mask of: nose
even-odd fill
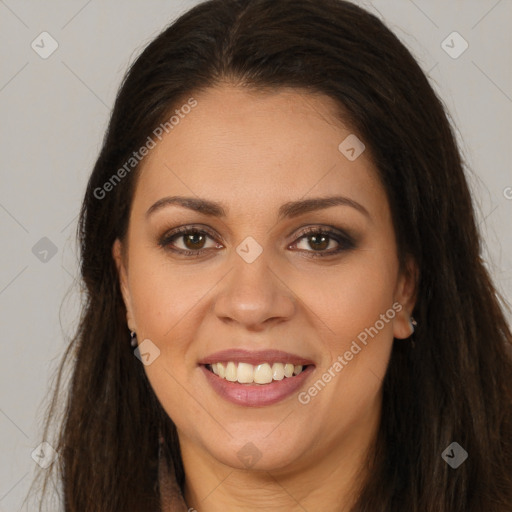
[[[238,324],[246,329],[257,331],[263,330],[270,324],[283,322],[290,319],[294,315],[296,308],[296,301],[293,293],[277,270],[270,267],[264,252],[253,263],[248,263],[237,255],[234,258],[234,267],[226,277],[218,291],[214,306],[214,312],[219,319],[225,323]]]

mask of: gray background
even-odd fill
[[[197,3],[193,0],[103,1],[96,0],[31,2],[22,0],[0,0],[0,114],[1,118],[0,207],[0,314],[1,336],[0,385],[0,512],[29,510],[21,505],[37,465],[30,455],[42,440],[41,425],[51,379],[68,339],[76,325],[81,295],[76,281],[78,262],[74,237],[80,203],[105,130],[111,106],[124,71],[144,46],[178,15]],[[476,201],[480,227],[486,241],[484,256],[500,290],[508,301],[512,300],[512,238],[509,225],[512,217],[511,129],[512,125],[512,0],[385,0],[373,1],[358,2],[382,18],[416,56],[448,108],[456,128]],[[58,42],[58,49],[45,60],[30,46],[46,30]],[[457,58],[452,58],[440,44],[456,30],[470,46]],[[462,40],[451,37],[444,43],[453,54],[461,49]]]

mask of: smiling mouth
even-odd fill
[[[226,381],[239,384],[255,384],[264,385],[279,381],[290,379],[300,374],[309,367],[314,365],[294,365],[290,363],[281,362],[271,363],[263,363],[256,365],[249,364],[249,363],[229,361],[230,362],[221,362],[204,365],[207,370]]]

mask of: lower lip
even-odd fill
[[[207,380],[218,394],[223,398],[235,404],[250,407],[260,407],[274,404],[288,397],[297,391],[314,370],[314,366],[310,365],[298,375],[290,377],[286,377],[279,381],[272,381],[271,383],[263,385],[255,384],[241,384],[237,382],[232,382],[218,376],[209,370],[202,364],[201,368]]]

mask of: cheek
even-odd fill
[[[146,253],[133,251],[132,266],[130,270],[130,285],[134,315],[139,329],[147,336],[163,341],[171,330],[176,331],[175,326],[183,321],[187,315],[200,301],[209,287],[207,283],[198,272],[192,273],[169,265],[161,255],[152,254],[150,250]]]
[[[377,251],[368,251],[364,253],[356,253],[340,265],[313,272],[299,272],[294,280],[293,290],[307,307],[305,311],[311,310],[321,330],[329,340],[337,340],[330,344],[342,348],[344,343],[353,339],[364,329],[374,325],[381,315],[392,307],[397,269],[383,257],[377,258]],[[391,331],[391,321],[382,331]]]
[[[329,279],[314,281],[322,284],[321,288],[312,286],[307,280],[302,282],[302,294],[309,298],[307,304],[318,317],[316,324],[321,331],[321,337],[328,356],[318,374],[317,378],[302,396],[303,403],[309,400],[311,428],[325,429],[329,432],[328,437],[334,439],[340,432],[346,433],[353,429],[358,430],[358,424],[364,419],[370,417],[377,406],[379,394],[387,368],[393,341],[392,321],[395,315],[393,307],[393,285],[394,269],[382,261],[364,262],[360,259],[358,264],[348,265],[329,275]]]
[[[332,423],[333,429],[337,425],[347,425],[356,421],[373,407],[388,365],[393,339],[393,322],[396,312],[393,308],[396,277],[398,270],[398,263],[394,261],[392,247],[388,252],[374,248],[356,253],[342,265],[324,270],[323,273],[305,274],[297,283],[297,291],[313,314],[310,318],[315,324],[323,343],[326,357],[317,378],[329,382],[324,388],[321,383],[311,391],[311,404],[318,416]]]
[[[193,374],[196,364],[191,358],[190,347],[193,342],[199,324],[197,316],[201,310],[202,300],[206,291],[214,284],[208,284],[203,273],[178,270],[166,262],[162,256],[155,251],[135,250],[130,255],[130,285],[133,308],[138,330],[144,339],[150,339],[159,349],[159,356],[150,364],[144,367],[149,382],[163,408],[173,420],[178,428],[187,431],[192,431],[194,418],[204,416],[204,410],[198,405],[204,401],[194,387]]]

